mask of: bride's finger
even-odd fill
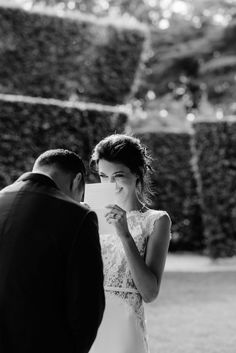
[[[106,213],[105,216],[105,217],[109,215],[114,215],[112,216],[116,215],[120,215],[119,216],[122,214],[118,211],[116,211],[112,209],[112,210]]]
[[[110,215],[107,217],[106,216],[106,221],[110,224],[115,224],[117,221],[115,218]]]
[[[125,212],[123,209],[116,204],[110,204],[104,207],[107,208],[111,210],[123,212]]]
[[[108,209],[113,209],[115,205],[116,204],[109,204],[104,207]]]
[[[113,213],[109,213],[105,215],[105,218],[108,219],[116,219],[120,218],[120,215]]]
[[[114,215],[114,213],[110,212],[106,213],[105,216],[106,218]]]

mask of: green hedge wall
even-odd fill
[[[157,194],[153,198],[153,207],[157,209],[164,209],[168,211],[171,217],[173,223],[172,228],[172,233],[173,237],[170,246],[170,250],[174,251],[179,250],[202,251],[204,247],[204,243],[201,213],[196,186],[196,182],[191,164],[192,160],[191,145],[191,135],[186,133],[171,133],[161,132],[159,133],[151,133],[138,135],[141,139],[150,150],[154,159],[153,164],[155,171],[153,178],[153,187]]]
[[[134,80],[146,36],[145,29],[135,27],[121,26],[93,21],[83,17],[65,17],[61,17],[45,13],[27,12],[21,9],[14,8],[0,7],[0,93],[11,94],[16,94],[36,97],[55,98],[68,101],[72,99],[110,104],[122,104],[129,93]]]
[[[50,148],[65,148],[70,149],[80,154],[87,164],[93,147],[102,138],[115,131],[119,132],[123,132],[127,117],[124,113],[95,110],[96,109],[79,109],[79,107],[71,107],[61,106],[54,104],[47,104],[22,101],[23,102],[16,102],[0,99],[0,187],[3,187],[10,182],[15,180],[21,173],[31,170],[34,160],[40,153]],[[94,175],[90,175],[90,180],[94,179]]]
[[[199,181],[199,188],[201,191],[201,201],[207,249],[209,254],[212,258],[231,256],[236,255],[236,118],[232,118],[217,122],[199,122],[194,124],[195,134],[195,143],[197,158]]]

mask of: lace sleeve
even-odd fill
[[[167,215],[169,219],[171,219],[170,218],[169,214],[165,211],[153,211],[153,213],[149,216],[148,221],[146,226],[147,236],[149,237],[153,232],[155,224],[155,222],[161,218],[162,216]],[[170,234],[170,239],[171,237],[171,232]]]

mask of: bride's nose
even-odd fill
[[[109,179],[110,184],[111,183],[115,183],[116,182],[115,177],[111,176]]]
[[[115,183],[116,185],[115,186],[115,190],[119,189],[119,186],[115,177],[111,176],[113,177],[110,177],[109,182],[111,183]]]

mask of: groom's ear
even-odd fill
[[[79,185],[82,179],[82,173],[80,172],[78,173],[74,176],[75,175],[71,176],[70,188],[72,192],[76,187],[78,185]]]
[[[78,172],[80,173],[77,173],[73,180],[72,185],[72,192],[77,199],[79,198],[79,201],[83,201],[84,197],[85,182],[83,173],[82,172]]]

